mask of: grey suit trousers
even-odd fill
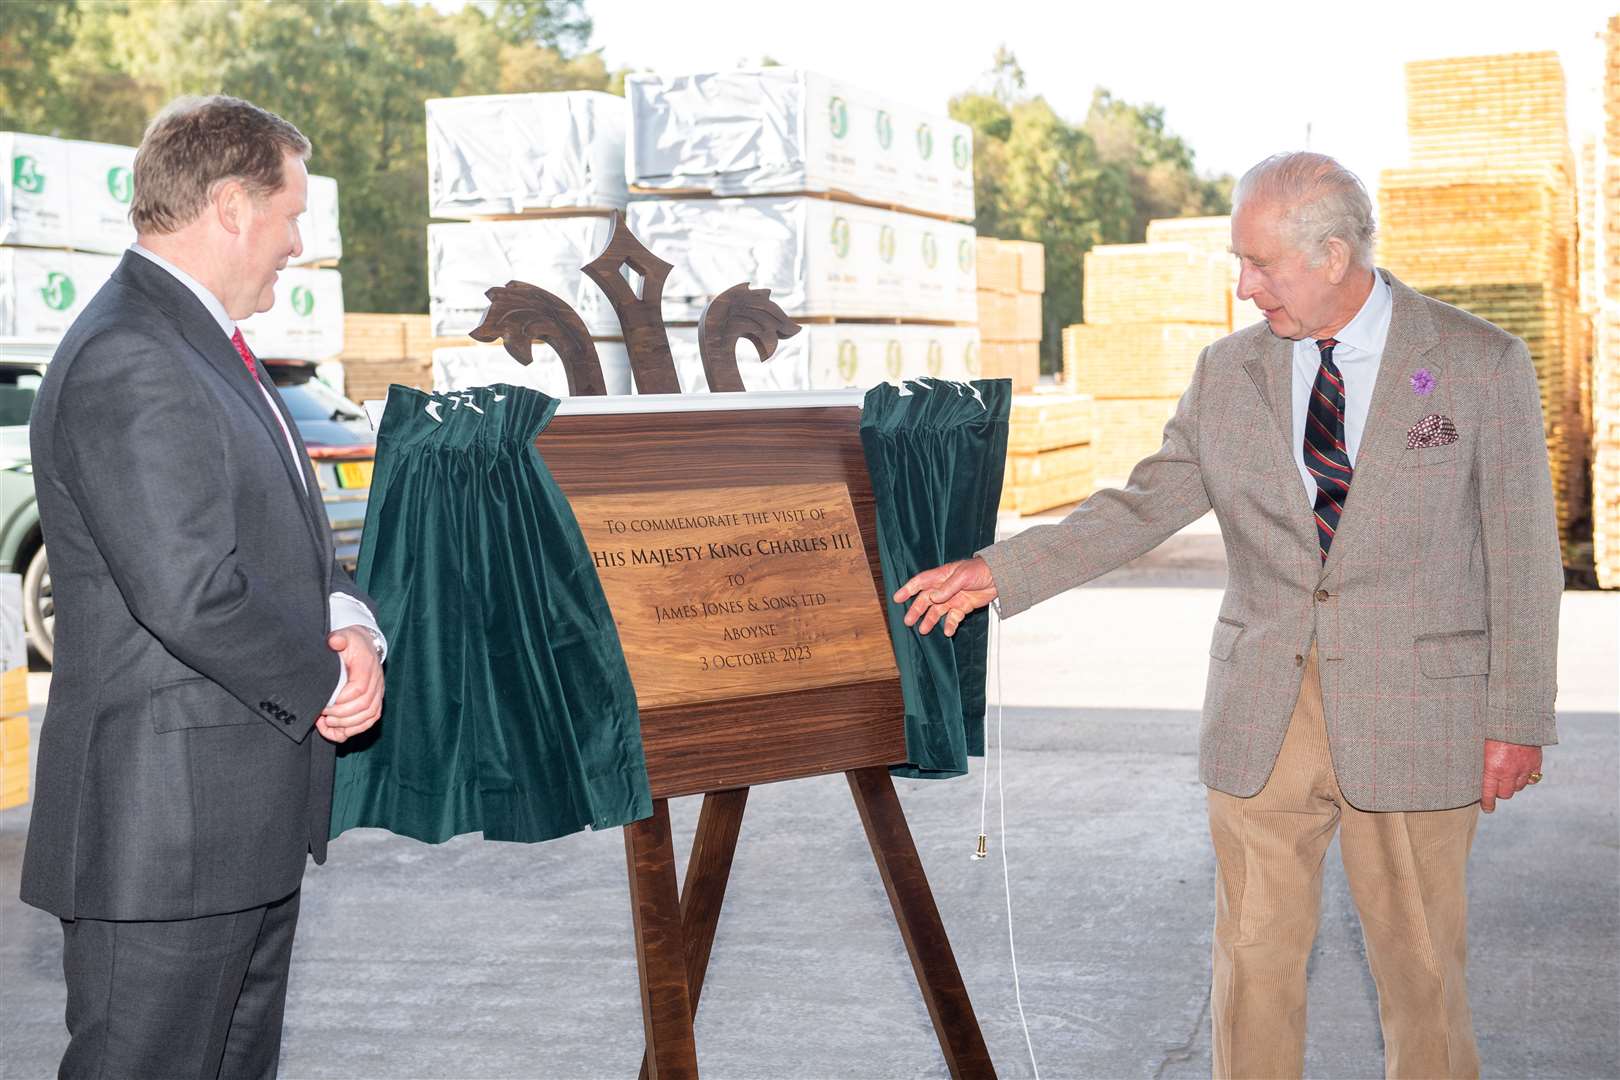
[[[71,1040],[58,1073],[62,1080],[191,1080],[265,1080],[276,1076],[291,948],[300,905],[299,890],[276,902],[232,913],[169,921],[64,920],[63,964],[68,990],[66,1018]]]

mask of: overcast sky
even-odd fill
[[[809,68],[911,104],[943,111],[949,97],[980,82],[998,44],[1008,45],[1027,74],[1028,86],[1070,119],[1083,119],[1094,87],[1102,85],[1122,99],[1164,105],[1169,127],[1193,146],[1201,170],[1238,173],[1269,153],[1307,146],[1337,156],[1373,186],[1381,169],[1402,165],[1406,155],[1403,63],[1412,59],[1555,49],[1564,61],[1573,130],[1592,130],[1598,121],[1601,48],[1596,36],[1620,0],[1481,0],[1472,3],[1366,0],[1328,5],[1289,0],[1247,5],[1177,0],[816,0],[586,0],[596,30],[591,46],[603,49],[609,64],[674,73],[733,68],[766,55],[784,64]]]

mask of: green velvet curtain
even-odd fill
[[[533,443],[557,409],[557,401],[531,389],[501,385],[436,396],[396,385],[388,393],[359,559],[357,582],[374,599],[389,648],[384,715],[373,731],[343,745],[337,765],[331,832],[374,826],[433,843],[475,830],[492,840],[537,842],[580,830],[623,825],[651,813],[636,698],[610,611],[574,515]]]
[[[906,607],[888,601],[901,584],[920,571],[969,556],[993,542],[1004,471],[1012,384],[1007,379],[956,383],[925,379],[906,383],[903,389],[881,383],[866,395],[861,426],[862,443],[876,498],[879,543],[890,631],[900,674],[906,713],[907,763],[890,770],[896,775],[918,778],[943,778],[965,774],[968,755],[983,755],[988,613],[982,610],[966,618],[951,639],[938,630],[925,637],[903,623]]]

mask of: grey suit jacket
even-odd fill
[[[330,591],[359,592],[338,567],[317,483],[302,448],[291,454],[280,425],[231,344],[198,299],[168,273],[131,252],[64,337],[40,388],[30,426],[34,476],[56,599],[55,668],[39,749],[36,793],[22,875],[22,900],[65,918],[176,919],[237,910],[278,899],[299,886],[307,852],[325,858],[334,749],[311,728],[339,679],[340,660],[326,645]]]
[[[1257,793],[1272,773],[1301,683],[1302,659],[1315,639],[1321,664],[1324,705],[1338,782],[1353,806],[1378,811],[1443,809],[1479,799],[1485,740],[1553,744],[1557,633],[1562,573],[1536,374],[1524,343],[1486,322],[1415,292],[1380,270],[1394,291],[1391,325],[1344,514],[1325,566],[1292,449],[1291,346],[1261,324],[1236,332],[1205,349],[1159,450],[1135,467],[1125,489],[1098,491],[1059,524],[1036,527],[984,550],[1006,616],[1120,566],[1213,508],[1223,535],[1230,577],[1212,642],[1200,740],[1200,775],[1208,786],[1242,797]],[[1430,413],[1450,418],[1460,437],[1450,445],[1408,450],[1407,433]],[[1429,395],[1417,394],[1410,377],[1422,367],[1435,378]]]

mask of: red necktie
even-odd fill
[[[256,382],[258,377],[255,359],[251,351],[247,345],[240,329],[236,327],[230,340]]]

